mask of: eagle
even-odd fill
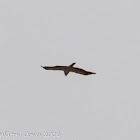
[[[67,66],[40,66],[46,70],[60,70],[64,71],[65,76],[67,76],[69,72],[74,72],[78,74],[86,75],[97,74],[94,72],[90,72],[80,68],[74,67],[73,66],[77,63],[72,63],[71,65]]]

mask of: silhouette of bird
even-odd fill
[[[40,66],[43,68],[47,70],[60,70],[64,71],[65,76],[67,76],[69,72],[74,72],[78,74],[86,75],[97,74],[94,72],[90,72],[80,68],[74,67],[73,66],[77,63],[72,63],[71,65],[67,66]]]

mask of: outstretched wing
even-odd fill
[[[53,67],[49,66],[40,66],[43,68],[47,70],[63,70],[63,71],[68,67],[64,66],[51,66]]]
[[[80,68],[75,67],[71,67],[71,72],[75,72],[76,73],[86,75],[95,74],[97,73],[87,71]]]

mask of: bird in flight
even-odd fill
[[[84,75],[97,74],[94,72],[90,72],[80,68],[74,67],[73,66],[77,63],[72,63],[71,65],[67,66],[40,66],[43,68],[47,70],[60,70],[64,71],[65,76],[67,76],[69,72],[73,72]]]

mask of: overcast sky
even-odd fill
[[[12,133],[18,133],[22,134],[33,133],[48,133],[51,135],[46,137],[30,136],[26,139],[34,140],[45,139],[53,140],[55,139],[62,140],[140,140],[140,88],[139,84],[140,78],[140,10],[139,6],[140,2],[137,0],[119,0],[115,1],[109,0],[1,0],[0,3],[0,133],[1,139],[17,140],[19,139],[24,140],[26,136],[8,136]],[[69,65],[76,61],[75,66],[98,73],[95,75],[84,76],[70,72],[66,77],[62,71],[47,71],[41,68],[40,65],[46,66],[65,65]],[[52,137],[51,132],[58,133]]]

